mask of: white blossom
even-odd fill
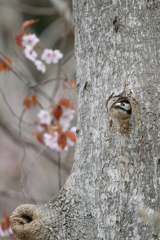
[[[46,71],[46,67],[45,65],[42,61],[38,60],[37,60],[33,63],[35,63],[37,70],[42,71],[40,72],[45,73]]]
[[[45,131],[45,127],[43,127],[43,126],[39,124],[35,127],[37,127],[37,131],[40,132],[44,132]]]
[[[63,110],[63,113],[59,121],[59,123],[62,127],[63,131],[67,131],[71,125],[71,121],[73,120],[75,111],[71,109],[67,108]]]
[[[0,223],[0,237],[7,237],[13,234],[11,227],[8,228],[4,230],[2,228]]]
[[[39,120],[40,120],[40,124],[47,124],[47,125],[51,124],[52,118],[52,117],[48,111],[43,109],[41,110],[40,111],[37,116],[38,116]]]
[[[55,65],[56,64],[60,61],[59,60],[63,58],[63,54],[58,50],[54,50],[52,54],[52,61]]]
[[[75,133],[76,133],[77,126],[76,128],[76,126],[72,126],[74,127],[70,127],[72,128],[68,131]]]
[[[24,35],[22,38],[22,46],[25,47],[29,46],[29,47],[33,49],[35,45],[39,42],[39,38],[36,38],[38,37],[34,34],[30,34],[28,35]]]
[[[41,57],[41,59],[45,61],[47,65],[48,64],[51,64],[52,62],[52,54],[53,50],[51,49],[45,49],[42,54]]]
[[[59,62],[59,60],[63,58],[63,54],[59,51],[61,50],[54,50],[54,51],[51,49],[45,49],[42,54],[41,57],[41,59],[45,61],[47,65],[48,64],[54,63],[55,64]]]
[[[24,54],[26,58],[33,62],[35,62],[36,58],[37,58],[37,54],[30,46],[26,46],[24,50],[23,51]]]
[[[59,152],[63,151],[62,150],[62,149],[58,144],[57,142],[58,138],[58,133],[59,132],[55,131],[51,134],[46,133],[42,136],[44,137],[43,141],[44,139],[44,144],[48,147],[53,150],[55,150]]]

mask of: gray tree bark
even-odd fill
[[[74,163],[71,175],[59,195],[43,206],[25,205],[18,207],[12,215],[11,220],[12,228],[18,238],[30,240],[35,239],[66,239],[70,240],[85,239],[89,240],[128,239],[140,240],[147,239],[160,239],[158,228],[160,220],[154,221],[156,227],[147,225],[139,215],[145,215],[147,221],[151,223],[154,217],[151,213],[155,212],[159,209],[160,193],[160,150],[159,146],[160,138],[160,66],[160,2],[150,0],[144,1],[132,0],[125,1],[99,0],[83,0],[81,1],[73,1],[75,28],[75,47],[77,67],[78,115],[77,139]],[[132,106],[132,117],[125,122],[118,119],[111,107],[116,100],[123,97],[128,98]]]

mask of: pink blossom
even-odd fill
[[[57,142],[58,138],[58,132],[56,131],[51,134],[46,133],[43,135],[44,139],[44,142],[46,146],[53,150],[55,150],[59,152],[63,151],[62,150],[62,149],[58,144]]]
[[[74,127],[70,127],[72,128],[68,131],[75,133],[76,133],[77,126],[76,128],[76,126],[72,126]]]
[[[22,46],[25,47],[29,46],[30,47],[33,49],[33,48],[39,41],[39,40],[35,34],[31,34],[27,35],[24,35],[22,38]]]
[[[69,138],[67,138],[67,145],[72,146],[70,147],[74,146],[75,143]]]
[[[13,234],[11,227],[8,228],[4,230],[2,228],[0,223],[0,237],[7,237]]]
[[[52,54],[52,61],[55,65],[56,64],[60,61],[59,60],[63,58],[63,54],[58,50],[54,50]]]
[[[63,54],[58,50],[54,50],[54,51],[51,49],[45,49],[42,54],[41,57],[41,59],[45,61],[47,65],[48,64],[54,63],[55,64],[59,62],[59,60],[63,58]]]
[[[57,141],[58,139],[58,135],[59,135],[57,131],[55,131],[51,134],[45,133],[43,136],[43,138],[45,145],[51,149],[56,151],[58,152],[62,152],[62,148],[58,145]],[[68,151],[68,146],[65,146],[64,150],[67,151]]]
[[[47,65],[48,64],[51,64],[52,62],[52,54],[53,50],[51,49],[45,49],[42,54],[41,57],[41,59],[45,61]]]
[[[49,125],[50,124],[52,120],[52,116],[50,114],[47,110],[42,109],[41,111],[40,109],[40,111],[37,116],[38,116],[39,120],[40,120],[40,124],[45,124]]]
[[[26,58],[33,62],[35,62],[36,58],[37,58],[37,54],[30,46],[26,46],[24,50],[23,51],[24,54]]]
[[[69,108],[65,109],[64,108],[63,113],[59,121],[59,123],[62,127],[63,131],[67,131],[69,128],[71,124],[72,119],[73,121],[75,111],[71,109],[67,109]]]
[[[43,127],[43,126],[39,124],[35,127],[37,127],[37,131],[40,132],[44,132],[45,131],[45,127]]]
[[[37,60],[33,63],[35,63],[37,70],[42,71],[40,72],[45,73],[46,71],[46,67],[45,65],[42,61],[38,60]]]

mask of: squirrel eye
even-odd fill
[[[122,106],[125,106],[125,103],[122,103]]]

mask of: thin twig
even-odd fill
[[[46,146],[43,146],[43,147],[36,155],[33,159],[33,160],[30,165],[29,171],[27,177],[27,182],[26,186],[27,184],[26,189],[27,194],[29,197],[29,183],[31,174],[33,170],[33,168],[40,155],[43,153],[46,148]]]
[[[62,80],[66,80],[66,79],[61,77],[57,77],[57,78],[50,79],[45,81],[46,82],[42,82],[28,87],[32,88],[35,88],[48,83],[53,81]]]
[[[24,199],[27,204],[28,200],[27,202],[27,196],[25,192],[24,185],[24,168],[23,170],[24,165],[24,161],[26,154],[25,142],[22,136],[22,132],[21,125],[24,114],[26,111],[26,109],[24,108],[21,114],[19,121],[19,131],[21,139],[23,146],[23,155],[21,159],[21,175],[20,184],[21,188],[24,198]]]
[[[61,61],[59,65],[62,66],[74,56],[74,52],[72,52],[67,58],[62,61]]]
[[[29,83],[29,81],[22,77],[9,63],[3,56],[3,54],[0,50],[0,60],[4,62],[8,67],[20,80],[21,81],[26,84],[28,85]]]
[[[6,0],[1,0],[0,3],[7,7],[12,8],[13,8],[17,11],[21,11],[22,12],[31,14],[36,15],[53,15],[55,12],[54,8],[50,7],[37,7],[31,6],[24,4],[23,4],[19,2],[18,3],[14,2],[12,1],[14,0],[8,2],[8,0],[6,3]]]
[[[0,88],[0,92],[5,103],[10,111],[14,117],[16,117],[19,121],[19,116],[15,114],[15,113],[12,109],[8,102],[4,93],[1,87]],[[35,123],[29,123],[23,120],[22,119],[22,123],[23,123],[29,126],[35,126]]]
[[[59,185],[59,190],[61,190],[61,157],[59,152],[58,155],[58,171]]]
[[[69,6],[68,1],[58,0],[50,0],[51,3],[60,14],[65,19],[65,23],[68,23],[68,25],[72,31],[73,29],[73,24],[72,13]]]
[[[0,195],[5,197],[17,200],[21,202],[25,201],[24,200],[24,198],[21,192],[16,191],[12,189],[7,189],[9,188],[1,189],[0,187]],[[35,202],[35,200],[33,199],[30,200],[33,202]]]

